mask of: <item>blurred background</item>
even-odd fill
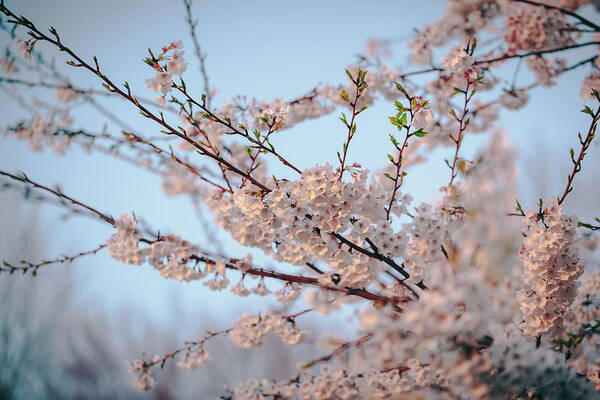
[[[158,389],[150,393],[135,393],[124,361],[171,351],[185,341],[202,337],[205,331],[224,329],[243,311],[258,313],[274,304],[269,298],[241,297],[208,291],[200,282],[184,283],[166,280],[148,266],[127,266],[110,259],[105,251],[72,263],[41,268],[37,277],[0,275],[0,399],[61,398],[199,398],[214,398],[224,387],[249,377],[285,378],[294,374],[296,364],[317,354],[310,343],[292,348],[269,341],[269,351],[239,349],[227,339],[217,339],[206,345],[215,361],[207,368],[187,372],[169,364],[158,376]],[[442,16],[446,2],[439,0],[409,3],[387,0],[365,2],[195,1],[192,7],[211,85],[219,91],[212,102],[217,106],[239,94],[265,101],[279,96],[289,100],[302,95],[321,82],[342,83],[345,79],[344,67],[354,62],[370,38],[393,39],[391,65],[408,71],[421,68],[407,63],[407,45],[415,29]],[[102,153],[87,154],[75,145],[61,158],[51,151],[32,152],[26,142],[0,134],[0,169],[11,172],[24,171],[32,179],[50,186],[59,182],[64,192],[116,217],[133,211],[162,232],[174,232],[207,248],[221,246],[232,257],[242,257],[248,252],[211,223],[211,216],[183,196],[167,197],[161,189],[158,176]],[[181,1],[131,0],[127,1],[7,0],[5,5],[33,21],[41,29],[55,26],[64,42],[89,61],[96,54],[104,72],[115,82],[128,81],[134,93],[153,98],[144,81],[154,73],[142,60],[148,52],[175,40],[183,40],[189,65],[185,77],[188,88],[199,95],[203,87]],[[497,126],[506,132],[519,154],[519,199],[525,208],[534,208],[538,198],[554,196],[563,190],[570,167],[568,147],[577,147],[577,131],[586,130],[588,119],[581,113],[580,86],[587,70],[581,69],[562,76],[555,87],[532,89],[530,104],[518,111],[503,110]],[[0,259],[16,264],[23,259],[33,262],[95,248],[112,234],[112,228],[84,217],[66,218],[62,208],[25,200],[22,191],[0,190]],[[272,143],[302,169],[327,161],[333,164],[345,134],[337,113],[306,122],[278,134]],[[382,101],[360,116],[357,135],[350,148],[350,159],[374,170],[385,164],[391,128],[385,116],[393,114],[394,105]],[[600,148],[593,144],[566,207],[585,221],[599,216]],[[448,177],[443,159],[452,156],[449,148],[434,151],[429,162],[411,169],[403,190],[415,196],[415,204],[434,201]],[[159,135],[159,130],[121,100],[101,98],[99,104],[148,137]],[[4,127],[31,116],[9,86],[0,85],[0,124]],[[119,133],[120,127],[84,103],[72,113],[74,127]],[[101,89],[96,77],[63,64],[67,60],[43,43],[38,49],[79,87]],[[327,332],[350,336],[352,330],[344,326],[346,316],[342,313],[325,318],[319,315],[298,321],[315,335]],[[19,92],[39,99],[39,104],[53,101],[53,90],[36,88]],[[466,138],[463,155],[473,154],[486,140],[486,134]],[[7,32],[0,32],[0,46],[15,48]],[[600,18],[590,5],[583,14],[596,21]],[[518,81],[523,86],[534,79],[524,71]],[[274,165],[273,172],[284,178],[288,172]],[[265,266],[270,261],[255,252],[255,258]],[[574,62],[584,53],[572,52]]]

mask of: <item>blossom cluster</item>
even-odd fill
[[[158,240],[145,247],[139,246],[142,235],[137,229],[137,222],[129,215],[125,213],[116,223],[116,231],[107,242],[111,257],[124,263],[138,265],[147,262],[159,271],[163,277],[186,281],[199,279],[203,276],[201,271],[187,266],[190,257],[198,252],[198,248],[174,234],[168,235],[162,240]]]
[[[185,369],[192,370],[196,369],[200,366],[205,365],[211,361],[211,358],[209,353],[203,349],[198,350],[200,351],[189,350],[181,360],[177,362],[177,366],[181,367]]]
[[[558,335],[564,328],[565,320],[577,293],[576,281],[583,272],[583,267],[580,261],[577,248],[573,243],[575,238],[577,223],[575,218],[571,216],[564,216],[556,200],[550,200],[548,207],[541,212],[534,212],[529,214],[530,226],[520,251],[523,264],[523,282],[526,287],[517,293],[524,319],[523,327],[524,332],[532,336],[547,334],[552,337]]]
[[[340,285],[355,287],[368,285],[377,271],[367,265],[368,257],[351,254],[342,244],[336,233],[347,233],[348,238],[368,245],[367,239],[384,255],[392,257],[401,256],[407,243],[407,237],[394,231],[386,219],[385,209],[390,201],[381,181],[367,183],[367,171],[357,172],[350,182],[340,180],[338,174],[327,164],[305,170],[299,180],[282,182],[273,190],[264,196],[245,190],[236,190],[231,197],[216,196],[208,203],[215,215],[216,222],[228,231],[236,240],[245,245],[258,247],[278,260],[299,265],[309,262],[327,262],[340,276]],[[392,204],[391,213],[401,217],[411,200],[411,196],[399,196]]]
[[[70,87],[59,87],[55,89],[55,95],[57,99],[60,103],[66,104],[71,102],[75,100],[79,95],[77,91]]]
[[[511,53],[519,50],[530,51],[572,45],[574,33],[568,29],[569,25],[566,21],[566,16],[558,11],[549,11],[539,7],[534,8],[523,5],[515,5],[506,3],[502,5],[502,10],[505,14],[505,29],[504,38]]]
[[[301,343],[306,338],[306,332],[300,330],[296,328],[293,322],[279,316],[270,314],[264,315],[255,315],[245,312],[233,322],[233,328],[230,333],[232,342],[241,347],[246,348],[259,347],[263,342],[266,335],[272,333],[279,337],[282,341],[288,344],[293,345]]]
[[[157,60],[151,62],[157,73],[154,77],[146,80],[146,82],[148,89],[161,93],[161,95],[155,99],[161,104],[165,105],[165,97],[172,89],[173,75],[177,75],[181,76],[187,69],[187,64],[184,59],[183,55],[184,53],[182,41],[171,42],[168,46],[162,48],[162,51]],[[159,61],[162,62],[164,61],[164,65],[160,65]]]
[[[40,151],[49,146],[56,154],[60,155],[64,154],[70,145],[72,138],[66,135],[57,134],[57,130],[58,126],[55,122],[43,115],[37,114],[30,121],[20,124],[12,131],[15,137],[26,140],[33,151]]]
[[[136,378],[133,382],[134,387],[140,391],[147,391],[153,388],[155,381],[153,377],[148,373],[148,370],[144,362],[140,360],[126,362],[127,367],[130,373],[136,375]],[[154,360],[158,362],[158,359]]]
[[[493,56],[501,54],[533,53],[526,60],[526,65],[535,74],[537,83],[542,86],[549,86],[553,79],[565,69],[565,60],[549,51],[574,45],[581,36],[589,33],[577,28],[577,24],[568,19],[568,12],[575,12],[591,2],[588,0],[554,0],[536,3],[511,0],[501,0],[497,1],[481,0],[466,1],[452,0],[448,4],[445,12],[435,24],[428,24],[420,31],[409,45],[413,53],[412,58],[415,62],[426,65],[432,63],[434,50],[444,46],[450,41],[456,38],[464,40],[472,37],[472,32],[491,32],[494,45],[501,39],[502,43],[489,49],[488,59],[503,58]],[[582,97],[587,96],[590,88],[590,82],[586,81],[582,87]],[[450,61],[449,67],[460,59],[455,57],[447,57],[445,61]],[[548,51],[547,55],[534,53]],[[480,61],[485,65],[485,59]],[[591,39],[588,34],[586,39]]]
[[[317,400],[336,399],[358,399],[362,398],[377,399],[385,399],[395,395],[413,392],[432,384],[444,386],[444,378],[432,372],[430,368],[422,366],[413,360],[408,368],[395,368],[385,372],[370,371],[366,373],[353,373],[341,368],[322,366],[318,374],[302,373],[299,377],[299,383],[275,382],[266,380],[258,381],[254,379],[249,380],[239,385],[230,391],[233,398],[238,399],[262,399],[266,395],[290,399],[313,399]]]

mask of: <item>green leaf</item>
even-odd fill
[[[348,69],[345,69],[345,71],[347,75],[351,81],[354,81],[354,79],[352,75]],[[359,72],[360,74],[360,71]]]
[[[406,113],[402,113],[402,114],[399,120],[399,124],[401,127],[405,127],[403,126],[406,125],[407,121],[407,117]]]
[[[346,91],[345,90],[341,90],[343,91],[340,94],[340,98],[346,102],[348,103],[350,102],[349,97]]]
[[[366,75],[368,71],[359,69],[359,74],[358,72],[360,82],[364,82],[365,80]]]
[[[347,128],[348,126],[348,124],[346,116],[344,112],[342,112],[342,117],[339,117],[340,121],[342,121],[346,126]]]
[[[399,123],[398,118],[391,116],[387,118],[389,119],[389,121],[394,125],[401,128],[403,126]]]
[[[516,200],[515,198],[516,204],[516,210],[522,214],[524,214],[524,212],[520,203],[517,198]]]
[[[473,55],[474,52],[477,44],[477,38],[473,38],[472,43],[471,41],[470,55]]]
[[[420,138],[421,138],[427,135],[429,133],[425,131],[424,130],[423,128],[419,128],[418,130],[413,133],[416,136]]]
[[[594,113],[592,109],[589,106],[585,106],[584,109],[581,110],[582,113],[586,113],[592,116],[593,117],[594,117]]]
[[[401,93],[406,94],[407,94],[406,90],[404,88],[400,83],[396,82],[394,82],[395,85],[398,91],[399,90]]]

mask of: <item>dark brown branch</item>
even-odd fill
[[[391,304],[398,312],[403,310],[397,305],[412,301],[409,298],[393,296],[391,297],[374,293],[367,290],[347,287],[342,287],[325,285],[316,278],[298,275],[287,274],[261,268],[254,267],[242,273],[250,275],[276,279],[282,281],[320,287],[324,289],[339,292],[348,295],[356,296],[381,304]],[[209,264],[213,264],[216,262],[210,258],[201,255],[191,257],[192,260]],[[230,258],[229,262],[225,263],[226,268],[239,271],[236,260]]]
[[[514,54],[510,55],[506,54],[492,59],[486,60],[479,60],[473,63],[476,65],[489,64],[515,58],[523,58],[535,55],[540,55],[553,53],[568,50],[587,46],[596,45],[600,45],[600,41],[592,41],[590,42],[580,43],[561,47],[552,49],[533,51],[521,54]]]
[[[345,237],[337,233],[330,233],[334,236],[344,244],[345,244],[352,249],[357,251],[360,253],[383,262],[390,266],[398,272],[402,274],[404,278],[408,279],[410,276],[405,270],[394,261],[390,258],[379,253],[376,247],[373,252],[366,249],[345,238]]]
[[[442,72],[445,70],[442,68],[437,67],[434,67],[426,69],[413,71],[412,71],[402,74],[401,74],[399,78],[404,80],[407,77],[415,75],[419,75],[434,72]]]

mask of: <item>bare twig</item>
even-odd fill
[[[21,261],[21,265],[13,265],[3,260],[3,265],[4,266],[0,265],[0,272],[8,272],[12,274],[17,271],[21,272],[25,274],[29,271],[31,271],[32,275],[35,276],[39,268],[46,265],[61,263],[71,263],[77,259],[89,255],[95,255],[99,251],[108,246],[105,242],[97,247],[91,250],[78,253],[72,256],[62,256],[52,260],[44,260],[39,263],[35,264],[25,261],[26,260]]]
[[[203,175],[193,166],[179,157],[171,150],[169,152],[154,144],[141,138],[133,133],[123,132],[123,134],[127,136],[128,141],[137,143],[141,143],[149,146],[156,152],[162,154],[168,154],[169,159],[173,160],[186,168],[190,172],[195,175],[201,180],[225,192],[232,192],[232,190],[224,187],[213,181],[207,178]]]
[[[183,0],[186,12],[186,16],[185,19],[190,29],[190,35],[192,39],[194,46],[195,54],[198,59],[199,63],[199,68],[201,75],[203,79],[203,90],[207,97],[207,104],[210,108],[211,101],[211,97],[209,81],[208,76],[205,65],[206,54],[203,54],[199,43],[196,30],[197,20],[193,20],[191,12],[191,7],[194,0]]]
[[[464,101],[462,113],[458,118],[452,109],[452,115],[456,120],[459,124],[459,130],[457,138],[452,138],[456,146],[452,164],[450,168],[451,170],[451,178],[448,187],[451,187],[456,176],[457,176],[457,172],[455,171],[458,158],[459,150],[461,146],[464,135],[465,129],[467,128],[469,121],[466,117],[469,111],[468,108],[468,104],[474,93],[474,90],[470,95],[469,92],[470,86],[472,82],[470,78],[467,78],[467,83],[466,88],[463,93],[464,93]]]
[[[114,218],[99,211],[85,204],[66,195],[58,190],[59,189],[55,190],[31,180],[22,172],[22,176],[17,176],[4,171],[0,170],[0,174],[7,177],[35,187],[49,192],[58,197],[69,201],[74,204],[86,209],[99,217],[103,220],[111,225],[115,226],[115,222]]]
[[[579,140],[582,147],[581,148],[579,155],[577,159],[574,158],[574,152],[572,148],[570,150],[571,160],[573,164],[573,168],[570,174],[569,174],[566,187],[563,193],[558,199],[558,205],[562,204],[568,194],[573,190],[573,186],[572,186],[575,175],[581,170],[581,166],[585,153],[588,149],[595,135],[597,124],[600,117],[600,105],[595,113],[588,107],[584,108],[584,111],[592,116],[592,120],[585,139],[581,138],[581,134],[578,134]],[[600,101],[597,90],[594,93],[599,101]]]

